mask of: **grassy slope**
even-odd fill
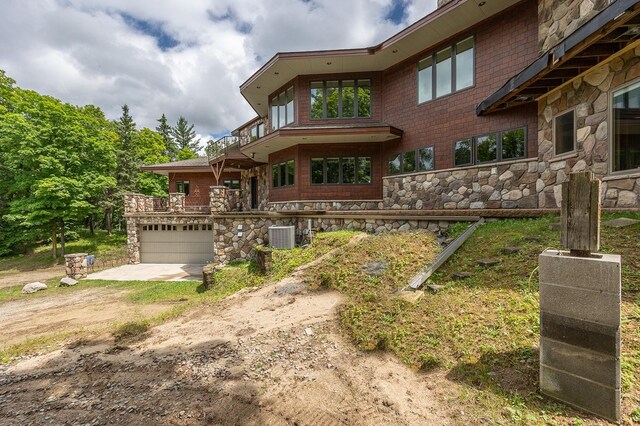
[[[87,231],[82,231],[78,240],[66,243],[66,253],[80,253],[85,252],[97,255],[101,259],[117,259],[126,257],[126,233],[122,232],[114,232],[110,237],[103,231],[96,231],[96,235],[92,237]],[[36,248],[32,253],[8,257],[4,258],[0,258],[0,277],[12,275],[21,272],[32,271],[38,269],[54,266],[63,263],[63,259],[60,255],[56,261],[52,258],[51,245],[47,245]]]
[[[414,272],[438,251],[429,234],[415,233],[410,235],[392,234],[367,239],[354,249],[338,254],[329,264],[315,269],[310,279],[318,285],[333,286],[348,296],[348,302],[341,310],[341,320],[360,348],[367,349],[389,349],[406,363],[425,370],[435,368],[444,369],[448,379],[461,384],[460,407],[465,413],[464,424],[599,424],[599,420],[579,413],[566,406],[541,397],[537,390],[538,362],[539,309],[536,273],[529,279],[537,265],[537,255],[547,247],[558,247],[559,233],[548,228],[552,217],[527,220],[504,220],[485,224],[467,242],[432,278],[432,282],[446,287],[436,294],[429,294],[416,306],[398,300],[389,293],[403,286]],[[636,322],[640,315],[639,283],[640,263],[640,225],[620,229],[602,228],[602,251],[620,253],[623,257],[623,412],[628,422],[640,402],[640,341]],[[363,264],[370,261],[385,261],[389,264],[383,276],[376,278],[362,270]],[[490,268],[480,268],[474,261],[487,257],[499,258],[502,263]],[[451,274],[460,271],[472,273],[472,277],[463,281],[451,281]],[[502,246],[522,246],[519,254],[502,255]],[[452,233],[460,233],[463,227],[457,226]]]

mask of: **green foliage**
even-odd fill
[[[196,154],[199,149],[199,139],[196,138],[196,133],[194,130],[194,125],[189,125],[186,119],[182,116],[180,116],[176,124],[176,126],[171,129],[171,133],[179,151],[189,150]]]
[[[133,340],[138,338],[149,330],[150,326],[150,322],[147,320],[143,320],[139,321],[132,321],[122,324],[116,328],[113,333],[114,339],[118,342],[126,340]]]
[[[162,139],[163,147],[164,145],[163,155],[171,161],[175,160],[177,155],[178,149],[175,141],[171,133],[171,127],[168,123],[165,114],[163,113],[160,119],[157,120],[159,124],[155,129]]]

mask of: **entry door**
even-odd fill
[[[251,209],[257,209],[258,205],[258,191],[257,178],[258,177],[255,176],[251,177]]]

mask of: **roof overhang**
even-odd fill
[[[224,169],[228,171],[234,171],[250,169],[259,165],[262,163],[244,154],[240,151],[239,143],[237,142],[226,147],[223,154],[209,160],[211,166],[224,162]]]
[[[141,170],[144,171],[151,172],[156,174],[168,176],[171,173],[211,173],[211,168],[207,165],[208,166],[176,166],[172,167],[152,166],[141,166]]]
[[[287,127],[279,129],[255,141],[239,147],[242,152],[251,156],[256,161],[268,163],[268,154],[297,145],[304,144],[343,143],[379,143],[399,139],[402,135],[402,130],[386,124],[373,124],[371,125],[337,126],[319,126]]]
[[[266,116],[268,111],[268,96],[298,75],[317,74],[367,72],[382,71],[431,47],[495,15],[520,2],[521,0],[484,1],[480,0],[453,0],[380,44],[366,48],[276,53],[272,58],[239,87],[242,94],[259,116]]]
[[[510,79],[498,90],[478,105],[476,109],[477,115],[482,115],[499,110],[525,104],[535,100],[592,68],[636,41],[640,35],[640,0],[616,0],[589,21],[539,57],[522,71]]]

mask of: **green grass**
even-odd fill
[[[105,231],[97,230],[95,235],[91,236],[88,231],[80,231],[80,239],[66,243],[66,253],[79,253],[83,252],[94,254],[100,259],[117,259],[127,257],[126,246],[126,232],[113,232],[110,237]],[[12,275],[19,272],[32,271],[38,269],[54,266],[63,263],[63,258],[59,255],[57,261],[52,258],[51,245],[45,245],[35,248],[32,253],[0,258],[0,277]]]
[[[350,250],[341,251],[322,265],[314,268],[308,279],[317,286],[329,286],[346,294],[347,300],[340,313],[341,322],[358,347],[365,350],[390,350],[411,367],[424,370],[443,369],[447,379],[460,385],[457,399],[468,424],[600,424],[598,420],[540,395],[538,391],[538,372],[539,306],[537,272],[537,257],[544,249],[559,246],[559,232],[550,230],[549,225],[556,217],[492,221],[482,226],[429,281],[446,287],[435,294],[427,292],[420,303],[413,305],[393,298],[392,291],[404,286],[417,269],[435,256],[438,250],[433,239],[427,233],[390,234],[369,238]],[[602,251],[622,254],[622,280],[623,292],[622,359],[623,410],[625,422],[629,420],[640,402],[640,335],[637,324],[640,317],[640,224],[624,228],[602,228]],[[362,268],[369,261],[383,261],[389,264],[384,274],[378,277],[368,275]],[[501,261],[497,266],[486,268],[477,266],[476,259],[494,257]],[[471,272],[471,278],[455,282],[450,276],[455,272]],[[505,256],[500,250],[506,246],[520,246],[523,251]],[[451,234],[460,234],[466,226],[455,225]],[[640,214],[626,214],[622,216],[640,219]],[[603,221],[622,215],[604,215]]]

